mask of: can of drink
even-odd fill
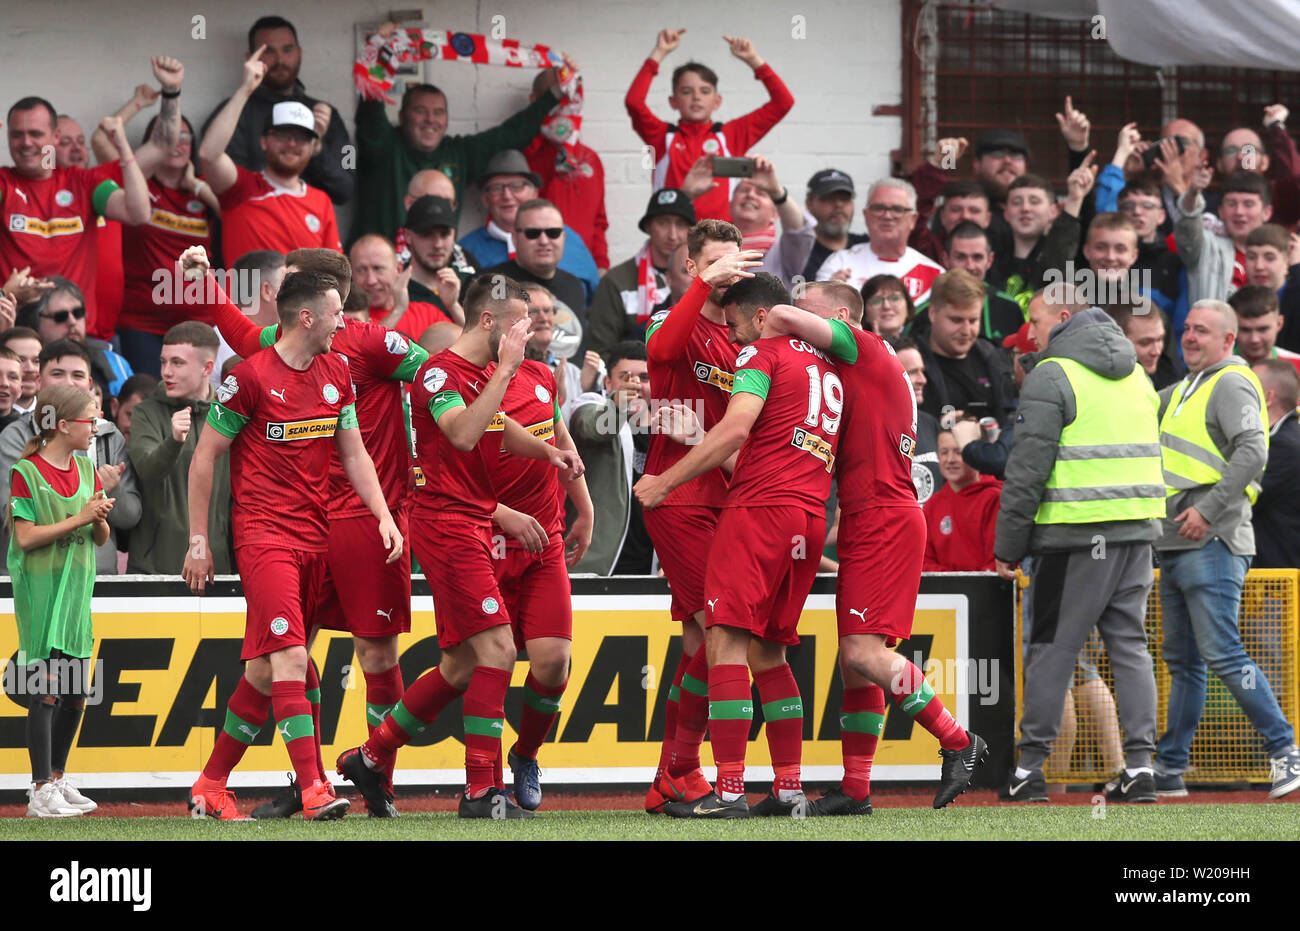
[[[996,419],[992,417],[984,417],[979,420],[982,439],[987,442],[996,442],[1000,435],[1000,426]]]

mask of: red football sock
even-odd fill
[[[403,681],[400,666],[395,665],[389,669],[378,673],[363,672],[366,685],[366,721],[369,733],[373,734],[376,728],[402,697],[403,693]],[[391,782],[395,765],[395,755],[391,755],[383,769],[387,779]]]
[[[711,743],[717,768],[716,790],[724,800],[731,800],[744,795],[745,752],[753,716],[753,706],[748,665],[714,665],[708,669],[708,724]],[[679,736],[682,730],[682,721],[679,713]]]
[[[913,717],[916,722],[937,738],[942,748],[948,750],[961,750],[970,744],[969,736],[955,721],[939,699],[918,668],[911,662],[899,657],[905,665],[892,679],[890,697],[903,711]]]
[[[701,768],[700,751],[706,729],[709,725],[710,678],[705,646],[701,644],[696,653],[690,657],[682,676],[677,717],[676,735],[669,764],[669,774],[674,777],[680,777]],[[747,686],[749,680],[747,671],[744,678]]]
[[[444,679],[439,668],[435,668],[422,676],[408,689],[361,748],[363,755],[374,768],[383,770],[399,749],[433,723],[444,709],[463,693]]]
[[[871,765],[883,727],[886,704],[883,689],[874,684],[863,687],[845,689],[841,717],[841,738],[844,772],[841,789],[858,802],[869,796]]]
[[[273,682],[271,698],[277,727],[288,751],[300,788],[305,790],[320,782],[318,771],[316,743],[310,704],[306,698],[304,682],[287,680]]]
[[[670,765],[677,728],[682,677],[692,657],[683,652],[675,671],[665,705],[665,728],[657,770],[661,772],[667,771]]]
[[[561,698],[567,686],[567,681],[557,686],[545,685],[535,678],[530,668],[525,683],[523,705],[518,736],[514,749],[518,755],[531,759],[535,759],[559,712]]]
[[[321,735],[320,718],[321,695],[320,682],[317,668],[313,660],[309,657],[306,671],[305,690],[305,696],[310,705],[313,722],[313,730],[316,756],[319,770],[319,777],[322,783],[329,783],[324,766],[320,739]]]
[[[247,748],[257,737],[271,707],[272,699],[256,690],[247,679],[241,676],[238,684],[228,703],[225,723],[222,731],[218,733],[213,750],[202,772],[203,777],[224,785],[229,774],[241,759]]]
[[[495,764],[501,749],[501,737],[504,731],[504,700],[509,685],[510,673],[505,670],[479,665],[474,671],[464,699],[464,721],[467,785],[466,793],[468,798],[478,798],[496,785]]]
[[[765,718],[765,729],[774,771],[773,793],[779,796],[783,792],[801,792],[801,761],[803,718],[803,708],[799,688],[787,663],[754,676]]]

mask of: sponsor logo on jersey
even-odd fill
[[[268,392],[271,396],[276,398],[283,403],[287,403],[285,396],[285,389],[272,389]]]
[[[923,464],[913,461],[911,468],[911,478],[917,494],[918,502],[923,504],[933,495],[935,482],[933,474],[929,468]]]
[[[217,391],[217,397],[218,401],[224,404],[229,402],[236,394],[239,388],[236,376],[231,374],[224,379]]]
[[[330,404],[337,403],[341,396],[339,390],[331,383],[326,383],[322,389],[322,395],[325,401]]]
[[[554,435],[554,419],[548,419],[548,420],[531,425],[525,428],[535,436],[544,441],[548,441],[552,439]]]
[[[952,523],[952,517],[948,515],[942,518],[939,529],[942,534],[947,535],[951,534],[953,526]]]
[[[288,422],[269,422],[266,427],[266,439],[273,441],[291,441],[324,437],[328,438],[333,436],[337,429],[338,421],[337,417],[326,417]]]
[[[61,189],[55,193],[54,199],[56,204],[61,207],[67,207],[71,205],[73,201],[73,195],[71,191],[66,189]]]
[[[535,394],[539,401],[544,404],[551,402],[551,396],[548,390],[544,386],[540,385],[535,386]]]
[[[409,350],[409,344],[405,337],[400,333],[395,331],[389,331],[385,336],[385,345],[389,353],[404,356]]]
[[[423,487],[426,483],[426,479],[423,470],[418,464],[413,467],[414,482],[416,487]]]
[[[714,386],[728,393],[732,391],[734,380],[734,375],[708,363],[697,361],[693,366],[695,375],[700,382]]]
[[[431,367],[425,373],[423,377],[423,387],[431,394],[436,394],[442,387],[446,383],[448,375],[443,369],[436,367]]]
[[[200,201],[196,199],[192,199],[186,203],[186,209],[190,212],[196,214],[200,214],[205,212],[205,205]]]
[[[79,234],[85,231],[81,217],[70,217],[47,220],[18,214],[14,214],[10,216],[9,229],[13,232],[21,232],[46,238],[51,238],[57,236]]]
[[[736,361],[736,368],[742,367],[756,355],[758,351],[758,346],[747,346],[739,352]]]
[[[902,454],[910,459],[913,458],[916,444],[916,439],[905,434],[900,434],[899,450]]]
[[[210,228],[206,218],[181,216],[162,209],[155,208],[152,212],[148,225],[195,238],[207,238],[210,234]]]
[[[316,215],[309,213],[305,215],[305,224],[311,232],[316,233],[320,231],[321,227],[321,221]]]
[[[289,624],[286,618],[282,617],[275,617],[270,624],[270,629],[273,634],[277,636],[282,636],[288,632]]]
[[[493,417],[486,428],[484,432],[500,432],[504,431],[505,416],[503,412],[498,410]]]
[[[825,463],[825,468],[828,473],[832,472],[835,456],[832,445],[816,434],[814,434],[801,427],[794,429],[791,445],[797,448],[810,453]]]
[[[484,613],[489,615],[497,613],[499,609],[499,605],[496,599],[491,597],[486,597],[481,604],[481,608]]]

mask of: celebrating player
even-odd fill
[[[877,335],[861,330],[863,303],[855,288],[840,282],[817,282],[804,285],[797,307],[774,307],[766,319],[770,331],[791,334],[837,357],[844,380],[847,413],[838,477],[841,514],[838,541],[837,615],[844,694],[841,722],[845,773],[842,785],[814,803],[814,814],[870,814],[869,785],[871,763],[884,724],[885,690],[896,705],[939,740],[943,759],[940,785],[933,807],[944,807],[967,787],[974,771],[989,756],[985,740],[960,728],[915,665],[891,649],[910,636],[925,547],[925,523],[911,478],[911,454],[916,442],[917,408],[910,381],[892,348]]]
[[[526,291],[505,275],[482,276],[471,283],[463,303],[466,319],[460,339],[424,364],[412,389],[412,418],[417,441],[417,459],[426,479],[415,491],[412,518],[414,549],[433,591],[442,662],[412,685],[364,745],[341,754],[337,770],[356,785],[373,807],[383,804],[382,771],[395,751],[427,728],[447,705],[463,694],[467,786],[457,814],[467,818],[531,818],[533,812],[520,808],[497,786],[495,771],[504,729],[504,701],[517,650],[492,565],[491,518],[498,504],[491,478],[501,449],[514,456],[542,459],[564,472],[566,482],[582,475],[582,463],[575,451],[557,449],[520,426],[500,410],[508,385],[522,363],[524,347],[530,335]]]
[[[804,814],[808,809],[801,785],[803,708],[799,690],[786,659],[786,647],[798,643],[797,625],[820,562],[826,510],[844,406],[844,392],[835,366],[822,351],[799,339],[773,338],[764,326],[769,308],[788,302],[788,293],[777,277],[761,273],[731,286],[721,300],[732,341],[746,345],[738,355],[732,396],[724,417],[699,444],[661,475],[646,474],[633,489],[647,510],[661,504],[676,487],[717,467],[739,450],[725,504],[710,548],[705,579],[708,725],[718,773],[716,791],[698,800],[667,803],[665,813],[683,818],[734,818],[751,816],[744,789],[745,752],[754,713],[749,673],[752,668],[762,704],[775,779],[770,796],[752,812],[757,815]]]
[[[707,721],[707,661],[704,651],[704,589],[706,558],[727,492],[727,479],[716,467],[677,488],[657,510],[644,512],[645,525],[672,591],[671,618],[682,623],[683,653],[674,676],[665,710],[665,732],[658,769],[645,801],[646,810],[658,814],[669,801],[695,801],[713,790],[701,772],[699,751]],[[687,271],[695,279],[676,306],[653,317],[647,331],[647,353],[652,397],[659,403],[679,403],[695,409],[706,431],[722,419],[730,396],[736,349],[731,343],[720,302],[731,284],[752,277],[763,256],[757,251],[741,251],[742,235],[736,226],[721,220],[705,220],[690,229],[687,239]],[[661,474],[687,454],[687,447],[662,434],[651,432],[645,467],[646,474]]]
[[[269,709],[273,710],[302,792],[302,812],[307,821],[340,818],[349,806],[320,775],[313,718],[306,693],[307,629],[318,599],[328,543],[327,507],[333,487],[329,471],[330,445],[336,446],[343,471],[378,522],[378,532],[390,563],[399,559],[404,545],[356,423],[355,398],[346,361],[328,351],[344,320],[337,280],[304,270],[286,276],[278,294],[280,335],[269,351],[259,352],[236,366],[222,384],[193,458],[189,476],[191,546],[182,575],[199,595],[214,573],[207,541],[207,519],[215,457],[230,451],[236,556],[248,608],[242,658],[246,671],[228,705],[226,724],[203,771],[190,792],[190,809],[223,820],[240,820],[234,797],[225,787],[228,776],[259,731]]]

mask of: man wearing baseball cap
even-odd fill
[[[457,301],[465,280],[452,265],[458,247],[456,241],[456,211],[448,198],[425,194],[411,203],[402,229],[411,257],[411,275],[408,291],[410,301],[432,303],[457,322],[463,323],[463,313]]]
[[[461,244],[477,257],[481,268],[487,268],[516,259],[516,246],[514,239],[516,211],[521,204],[540,197],[541,177],[532,171],[524,154],[516,149],[507,149],[496,153],[489,160],[481,177],[482,203],[489,217],[485,226],[462,237]],[[590,302],[599,281],[596,263],[580,234],[565,223],[565,246],[559,269],[580,279],[583,285],[585,302]]]
[[[266,121],[261,141],[266,166],[258,173],[237,165],[225,151],[246,104],[263,79],[268,66],[255,54],[244,63],[242,84],[212,120],[198,152],[202,169],[222,208],[224,261],[230,263],[250,251],[267,249],[287,253],[299,247],[342,250],[333,205],[327,193],[304,182],[301,177],[312,157],[320,151],[320,139],[312,112],[305,104],[292,100],[274,104]]]
[[[603,355],[624,340],[643,340],[645,328],[652,314],[671,305],[667,272],[673,252],[686,241],[688,231],[696,222],[695,212],[690,198],[680,189],[664,188],[653,193],[638,228],[649,237],[634,256],[611,268],[601,280],[588,311],[588,348]]]
[[[855,187],[851,176],[839,169],[830,168],[817,171],[808,181],[805,207],[816,221],[814,245],[803,271],[804,278],[809,281],[816,280],[816,273],[830,254],[867,241],[867,235],[850,232],[854,210]]]
[[[1013,130],[1003,129],[994,129],[981,134],[976,141],[974,152],[973,168],[975,176],[988,190],[992,202],[1000,204],[1005,201],[1007,188],[1018,177],[1026,173],[1029,149],[1023,135]]]

